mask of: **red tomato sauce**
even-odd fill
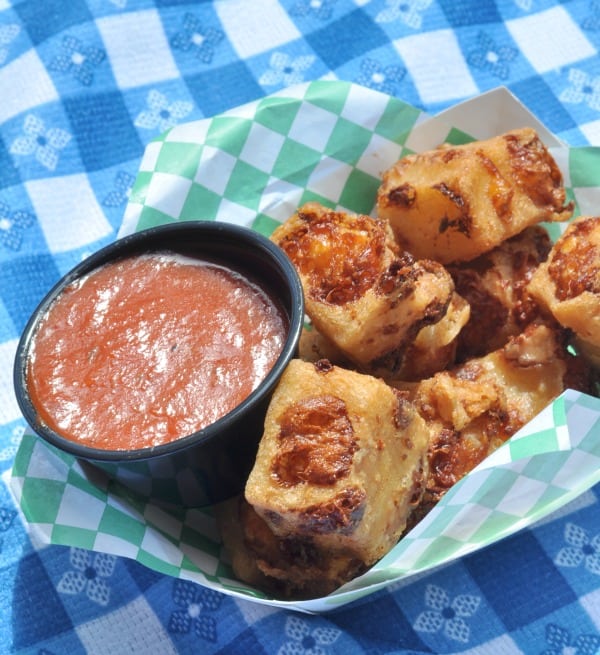
[[[268,374],[282,350],[288,328],[287,318],[273,299],[264,290],[237,272],[213,263],[167,253],[131,257],[97,269],[64,290],[52,304],[34,336],[33,346],[27,373],[32,400],[43,422],[63,437],[100,449],[117,450],[151,447],[186,436],[214,422],[242,402]]]

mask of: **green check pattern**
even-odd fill
[[[424,116],[419,110],[397,99],[347,83],[318,82],[290,89],[215,118],[176,126],[147,147],[130,200],[127,228],[141,229],[176,220],[220,220],[250,226],[267,235],[303,203],[314,199],[329,207],[337,207],[363,213],[371,213],[381,173],[405,153],[403,144],[414,124]]]
[[[80,547],[131,558],[157,571],[274,606],[320,612],[349,602],[383,587],[475,551],[541,519],[600,481],[600,400],[568,390],[443,497],[440,504],[367,573],[326,598],[292,603],[273,600],[235,580],[219,539],[212,508],[167,512],[26,432],[15,459],[10,484],[24,515],[43,542]],[[147,146],[125,215],[124,233],[167,222],[198,219],[227,221],[250,226],[267,235],[302,203],[312,198],[332,207],[371,214],[380,173],[408,151],[423,122],[442,140],[460,144],[470,137],[396,99],[343,82],[317,82],[293,88],[210,119],[178,125]],[[553,153],[562,169],[570,197],[576,201],[577,214],[587,214],[600,205],[600,148],[557,148]],[[561,228],[555,225],[549,227],[556,237]],[[153,484],[168,484],[169,480],[155,480]]]

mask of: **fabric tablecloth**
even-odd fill
[[[19,336],[32,310],[57,279],[85,256],[116,238],[145,146],[165,130],[180,123],[211,116],[301,82],[320,79],[349,81],[394,96],[432,115],[494,87],[505,86],[556,135],[570,146],[600,145],[600,2],[537,0],[224,0],[189,2],[181,0],[0,0],[0,473],[10,471],[25,426],[12,389],[12,364]],[[333,612],[319,615],[301,614],[232,597],[158,573],[130,559],[75,548],[45,545],[28,532],[3,476],[0,486],[0,653],[72,654],[269,653],[316,655],[334,653],[566,653],[589,655],[600,651],[600,487],[594,487],[539,524],[451,564],[391,586]]]

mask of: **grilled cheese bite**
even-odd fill
[[[445,315],[436,323],[423,327],[397,358],[374,363],[370,366],[363,366],[361,371],[383,379],[394,387],[400,382],[413,382],[430,376],[455,363],[459,341],[463,329],[469,320],[471,308],[469,303],[458,293],[453,293]],[[320,359],[328,359],[334,363],[346,367],[352,367],[352,362],[330,341],[312,327],[302,331],[299,347],[299,357],[307,361],[316,361]]]
[[[571,217],[575,205],[567,201],[561,171],[533,128],[522,128],[490,139],[457,146],[444,146],[422,153],[405,156],[384,173],[377,197],[377,215],[389,221],[399,242],[417,258],[431,259],[445,264],[471,260],[532,225],[545,221],[564,221]]]
[[[428,427],[410,403],[381,380],[335,366],[324,360],[314,363],[292,360],[275,391],[266,416],[264,432],[254,465],[245,488],[245,501],[252,507],[244,510],[243,527],[245,544],[250,550],[261,573],[284,584],[287,595],[310,595],[327,587],[332,590],[378,560],[397,542],[405,528],[410,514],[420,502],[427,476]],[[289,552],[296,553],[297,575],[285,557]]]
[[[510,338],[519,334],[531,323],[540,316],[540,309],[527,289],[529,281],[541,263],[545,261],[552,246],[548,232],[543,226],[535,225],[503,242],[492,250],[468,262],[446,266],[453,278],[458,292],[470,306],[470,317],[459,334],[456,357],[458,361],[465,361],[470,358],[482,356],[504,346]]]
[[[510,338],[505,346],[480,358],[476,358],[420,382],[410,392],[411,399],[432,430],[429,447],[429,477],[422,503],[413,519],[426,514],[450,488],[542,410],[568,387],[591,393],[593,388],[593,374],[583,361],[568,353],[566,334],[559,326],[540,323],[529,325],[521,335]]]
[[[393,372],[401,366],[404,353],[423,327],[437,323],[445,316],[454,292],[454,284],[450,275],[440,263],[426,260],[417,260],[409,253],[399,249],[387,222],[364,215],[356,215],[330,210],[316,203],[307,203],[293,216],[275,230],[270,238],[284,250],[298,271],[304,291],[306,311],[317,331],[357,368],[365,372],[384,367]]]
[[[527,290],[549,314],[563,326],[572,330],[576,336],[578,346],[596,365],[600,365],[600,217],[587,217],[576,218],[566,229],[553,246],[547,259],[534,273],[528,285]]]

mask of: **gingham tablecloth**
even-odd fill
[[[12,392],[12,362],[18,338],[27,318],[49,287],[81,258],[116,238],[145,147],[165,130],[182,123],[210,117],[303,81],[326,79],[348,81],[383,92],[431,114],[503,84],[565,142],[574,146],[600,144],[600,2],[523,0],[486,1],[468,0],[228,0],[188,3],[177,0],[0,0],[0,472],[10,472],[25,426]],[[0,653],[54,654],[189,653],[482,653],[565,653],[587,655],[600,652],[600,488],[596,486],[541,523],[438,570],[401,582],[328,614],[315,616],[259,605],[156,572],[132,560],[76,548],[45,545],[29,534],[3,476],[0,486]]]

